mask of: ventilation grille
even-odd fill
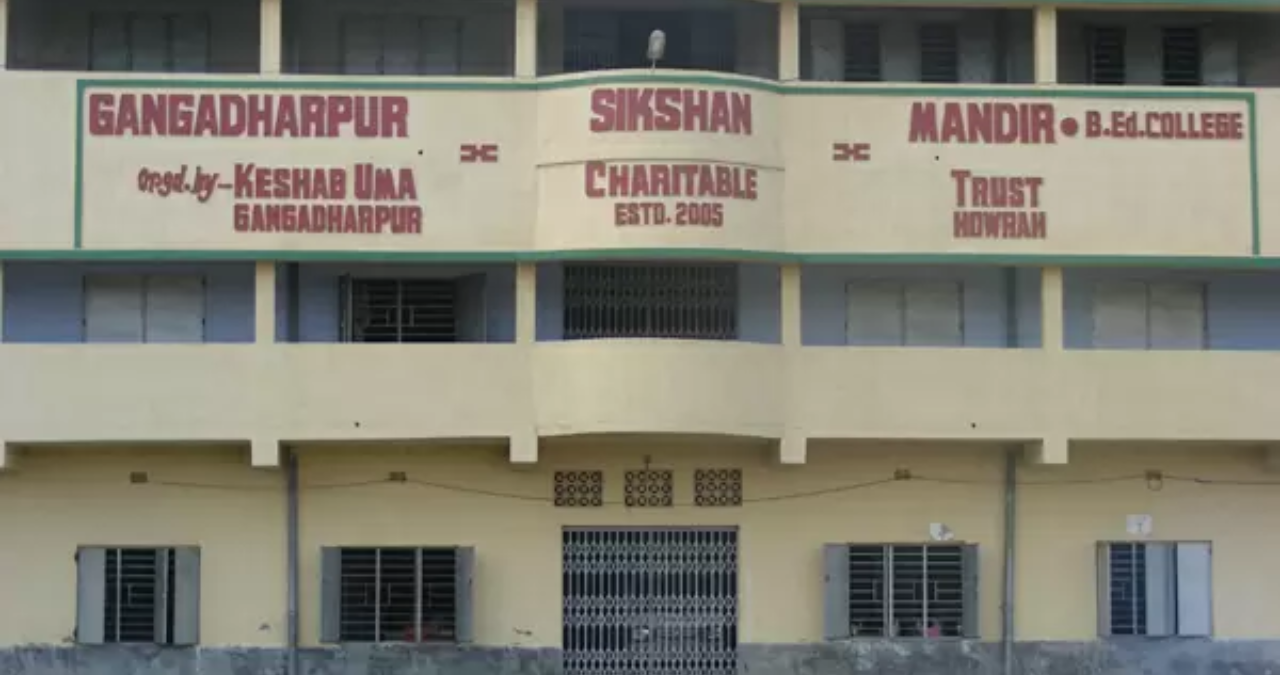
[[[554,502],[556,507],[603,507],[603,498],[604,480],[603,473],[599,471],[557,471],[554,476]]]
[[[952,23],[931,23],[920,26],[920,63],[921,81],[927,83],[955,83],[959,81],[959,57],[957,27]]]
[[[671,507],[673,503],[673,475],[671,470],[647,470],[627,471],[625,475],[625,492],[624,503],[628,508],[641,507]]]
[[[716,340],[734,340],[737,335],[737,271],[733,266],[667,265],[573,265],[565,267],[564,339],[617,338],[674,338]]]
[[[694,502],[697,507],[717,507],[738,506],[742,505],[743,483],[743,478],[741,469],[697,469],[694,475]]]
[[[1163,29],[1163,84],[1167,86],[1199,86],[1202,82],[1202,63],[1200,31],[1194,27],[1177,27]]]
[[[1100,85],[1124,85],[1126,80],[1126,63],[1125,54],[1126,32],[1122,27],[1093,27],[1088,30],[1089,50],[1088,73],[1088,83]]]
[[[844,80],[854,82],[876,82],[883,80],[881,53],[880,28],[876,23],[846,23],[844,27]]]

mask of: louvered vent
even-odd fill
[[[1167,86],[1199,86],[1202,82],[1202,61],[1200,31],[1194,27],[1175,27],[1163,29],[1163,61],[1162,72],[1163,84]]]
[[[920,65],[921,81],[927,83],[955,83],[959,81],[959,56],[957,26],[951,23],[929,23],[921,25],[919,33],[920,45]]]
[[[852,82],[876,82],[883,80],[881,55],[880,26],[874,23],[851,22],[844,25],[844,80]]]
[[[1124,85],[1126,80],[1126,62],[1125,53],[1126,33],[1123,27],[1093,27],[1088,30],[1089,57],[1088,66],[1088,83],[1100,85]]]

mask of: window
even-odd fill
[[[622,68],[649,68],[651,64],[647,58],[647,45],[652,31],[660,29],[666,34],[666,48],[660,67],[671,69],[693,69],[729,72],[736,70],[736,21],[733,13],[726,11],[649,11],[627,10],[622,11],[569,9],[564,12],[564,39],[563,68],[565,73]]]
[[[1200,29],[1196,27],[1168,27],[1163,29],[1162,42],[1162,84],[1169,86],[1198,86],[1202,84],[1202,50]]]
[[[1099,578],[1099,633],[1104,636],[1208,636],[1212,634],[1211,549],[1209,543],[1101,543],[1098,554]]]
[[[1207,349],[1208,331],[1206,316],[1206,286],[1197,283],[1127,281],[1102,282],[1095,287],[1093,313],[1093,346],[1103,349]]]
[[[1086,43],[1088,47],[1087,82],[1091,84],[1104,85],[1123,85],[1126,81],[1126,30],[1122,27],[1091,27],[1086,30]]]
[[[462,23],[461,19],[426,17],[408,14],[393,15],[362,15],[345,17],[341,23],[343,72],[347,74],[370,75],[455,75],[459,73],[461,59]]]
[[[962,346],[964,342],[963,313],[963,285],[954,281],[860,281],[849,284],[847,291],[848,310],[846,328],[847,344],[861,346]]]
[[[928,23],[920,26],[919,31],[920,65],[921,83],[959,83],[959,54],[957,25],[950,23]]]
[[[342,321],[343,342],[434,343],[483,340],[483,274],[459,278],[437,279],[351,279],[344,277],[341,284],[344,301]],[[479,316],[470,316],[471,310],[479,310]]]
[[[738,280],[736,267],[729,265],[570,265],[565,267],[564,294],[564,339],[617,338],[674,338],[716,340],[736,340],[738,321],[737,313]]]
[[[854,82],[874,82],[883,80],[880,32],[880,25],[873,23],[852,22],[844,24],[844,80]]]
[[[84,291],[84,341],[95,343],[198,343],[204,341],[205,317],[205,283],[202,276],[182,276],[103,275],[86,277]]]
[[[207,72],[209,68],[210,23],[208,15],[203,13],[117,12],[93,12],[90,17],[90,30],[89,69],[96,71],[182,72]]]
[[[322,641],[374,643],[395,642],[432,642],[465,643],[472,640],[471,601],[474,548],[425,548],[397,547],[393,548],[326,548],[322,550]]]
[[[824,550],[825,580],[825,634],[828,639],[871,637],[884,638],[977,637],[978,608],[977,604],[978,568],[977,546],[961,544],[924,545],[902,544],[888,545],[830,544]]]
[[[81,547],[76,554],[78,585],[76,640],[83,644],[126,643],[149,643],[171,645],[191,645],[198,644],[200,553],[195,547],[161,548],[121,548]]]

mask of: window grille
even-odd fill
[[[115,548],[85,547],[77,551],[78,589],[77,612],[77,641],[86,644],[122,643],[146,643],[172,645],[194,644],[198,642],[199,592],[199,550],[194,548]]]
[[[844,25],[844,80],[854,82],[874,82],[883,80],[880,27],[877,23],[850,22]]]
[[[1209,636],[1211,632],[1211,549],[1208,543],[1143,543],[1116,542],[1100,544],[1098,552],[1099,585],[1099,633],[1104,636]]]
[[[1092,27],[1087,30],[1088,57],[1087,68],[1087,80],[1089,84],[1104,85],[1124,85],[1126,81],[1126,30],[1122,27]]]
[[[435,642],[458,643],[471,641],[471,577],[473,550],[468,548],[431,548],[396,547],[392,548],[327,548],[322,551],[323,604],[322,615],[322,639],[327,642],[381,643],[392,642]]]
[[[367,14],[345,16],[341,22],[343,72],[347,74],[374,75],[457,75],[460,67],[463,24],[461,19],[423,16],[411,14]]]
[[[920,63],[921,82],[930,83],[955,83],[959,81],[959,54],[957,25],[951,23],[928,23],[920,26],[919,33]]]
[[[1194,27],[1170,27],[1164,29],[1162,43],[1163,50],[1162,69],[1162,81],[1165,86],[1198,86],[1202,84],[1202,49],[1200,28]]]
[[[103,71],[174,72],[208,72],[210,57],[210,20],[208,14],[199,12],[179,13],[137,12],[93,12],[90,16],[89,70]]]
[[[564,271],[564,339],[619,338],[674,338],[716,340],[736,340],[738,321],[738,288],[737,269],[730,265],[568,265]]]
[[[939,545],[827,545],[826,550],[826,634],[829,639],[868,637],[888,638],[944,638],[977,637],[977,547],[972,545],[943,544]]]
[[[459,283],[453,279],[352,279],[347,281],[346,340],[353,342],[395,343],[437,343],[458,341],[459,325]]]

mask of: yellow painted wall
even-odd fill
[[[309,448],[301,450],[301,635],[306,644],[316,644],[319,625],[319,550],[322,546],[469,545],[477,548],[475,597],[478,642],[493,645],[558,646],[560,642],[560,530],[564,526],[715,525],[740,527],[740,627],[744,643],[796,643],[822,640],[822,545],[828,543],[926,542],[931,523],[945,523],[959,539],[981,546],[981,636],[999,639],[1002,560],[1002,449],[975,445],[823,445],[812,449],[806,466],[781,468],[761,445],[671,441],[573,441],[554,442],[537,466],[513,470],[502,449],[480,445],[456,446]],[[122,450],[29,450],[16,471],[0,475],[0,527],[7,541],[0,553],[0,598],[23,611],[0,614],[0,633],[7,644],[60,643],[70,637],[75,617],[75,548],[79,545],[198,545],[202,547],[202,643],[209,645],[281,645],[284,637],[285,561],[282,473],[248,468],[244,454],[233,451]],[[1165,446],[1076,448],[1069,466],[1020,468],[1017,627],[1020,640],[1088,640],[1096,634],[1094,547],[1099,540],[1124,540],[1127,514],[1153,515],[1153,540],[1209,540],[1214,546],[1214,625],[1219,638],[1275,638],[1279,629],[1270,621],[1280,590],[1267,583],[1280,555],[1269,529],[1280,500],[1276,487],[1191,484],[1171,477],[1237,481],[1267,480],[1257,449]],[[555,470],[605,470],[607,500],[621,500],[624,470],[643,467],[647,456],[654,467],[674,469],[677,503],[690,501],[694,468],[742,468],[747,502],[785,495],[810,496],[745,504],[741,508],[559,509],[549,504]],[[902,467],[925,479],[827,493],[813,493],[889,478]],[[1143,480],[1113,481],[1151,469],[1170,475],[1160,490],[1150,490]],[[520,500],[452,491],[422,482],[530,497]],[[373,484],[394,470],[408,473],[409,482]],[[153,485],[130,485],[130,471],[148,471]]]

